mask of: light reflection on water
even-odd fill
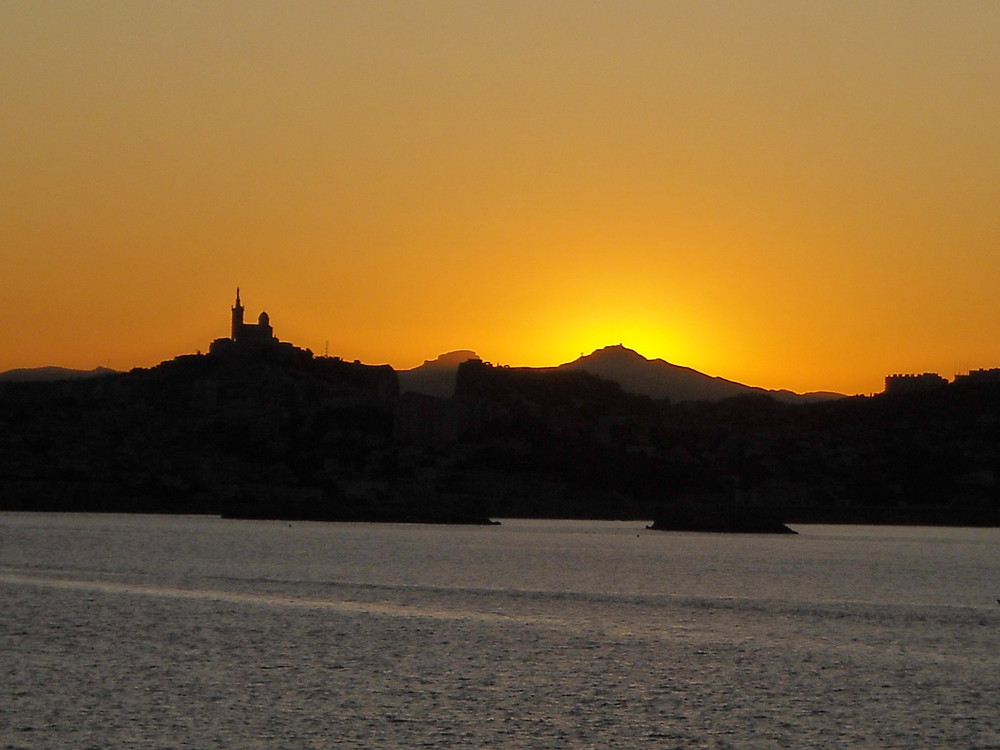
[[[1000,530],[809,526],[796,537],[666,534],[628,523],[508,521],[498,528],[256,522],[183,517],[0,514],[0,597],[5,615],[0,665],[15,697],[9,709],[0,707],[0,747],[74,746],[119,747],[638,747],[1000,747],[1000,677]]]

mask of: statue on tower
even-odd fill
[[[238,341],[241,335],[244,323],[243,322],[244,309],[241,304],[239,287],[236,288],[236,300],[234,305],[231,309],[232,311],[232,318],[231,337],[233,341]]]

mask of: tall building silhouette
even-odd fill
[[[209,352],[214,354],[258,352],[262,350],[273,351],[298,349],[289,344],[280,341],[275,337],[267,312],[261,312],[256,324],[244,322],[245,309],[242,303],[239,289],[237,286],[235,302],[231,308],[231,329],[229,337],[217,339],[210,344]]]
[[[260,312],[257,324],[249,324],[244,322],[244,308],[241,302],[239,286],[237,287],[235,303],[231,309],[232,314],[231,339],[238,344],[257,344],[268,343],[276,341],[267,312]]]

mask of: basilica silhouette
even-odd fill
[[[237,286],[235,303],[232,310],[231,340],[238,344],[265,344],[276,341],[267,312],[260,312],[257,324],[248,324],[244,322],[244,308],[241,303],[239,288]]]
[[[245,309],[241,303],[240,290],[237,286],[235,302],[231,309],[231,332],[230,337],[217,339],[210,344],[210,353],[215,354],[230,352],[234,350],[257,350],[282,346],[283,342],[280,342],[274,334],[267,312],[261,312],[256,324],[243,322]]]

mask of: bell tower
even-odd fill
[[[231,337],[233,341],[237,341],[240,337],[244,323],[243,322],[244,309],[241,304],[239,288],[237,286],[235,303],[232,309],[232,322]]]

